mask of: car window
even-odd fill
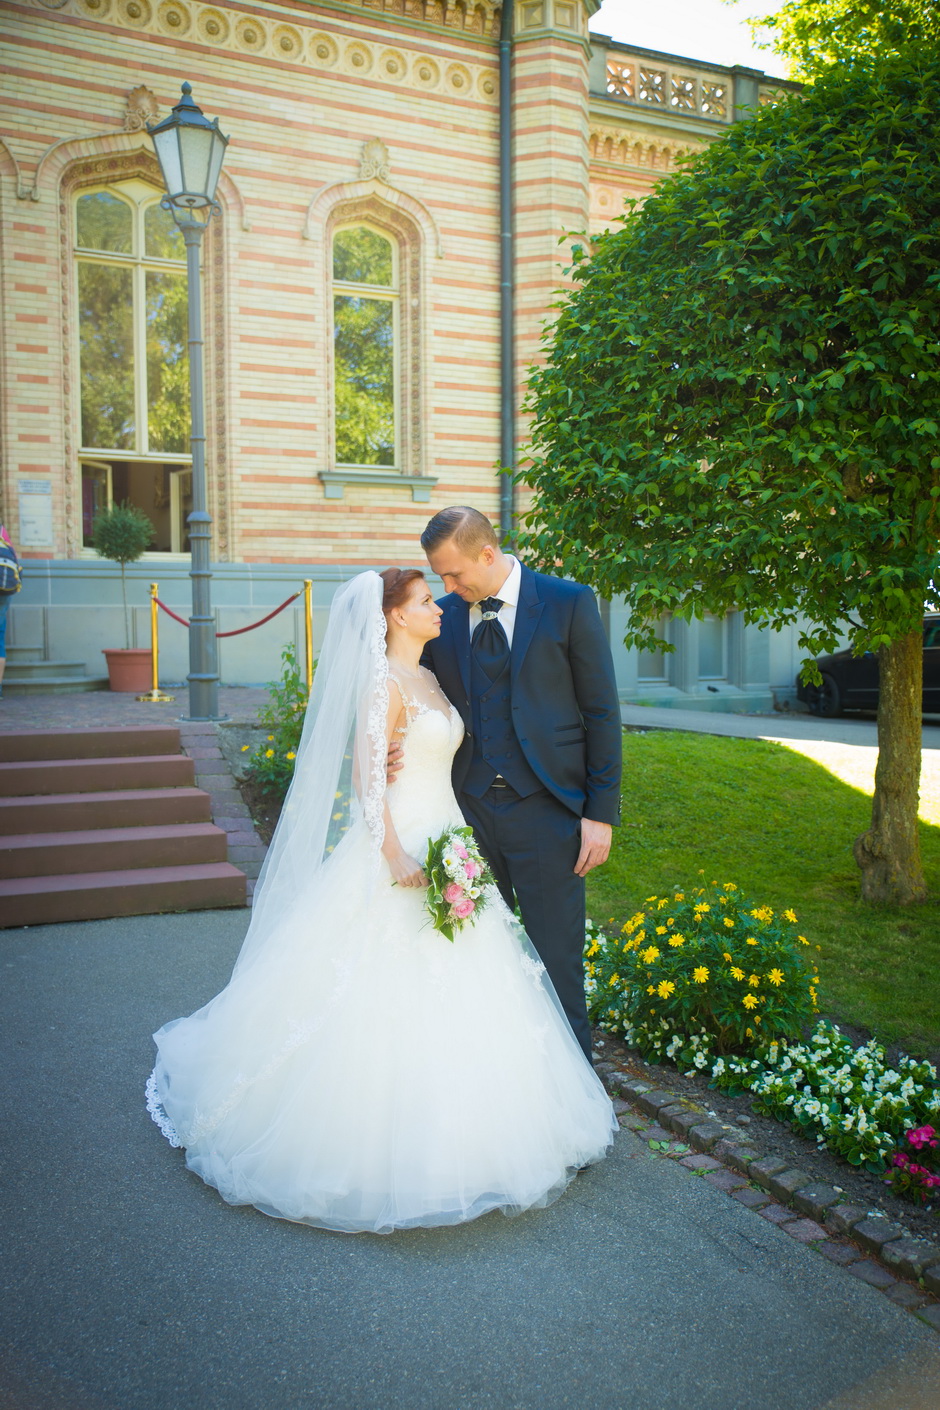
[[[924,649],[940,647],[940,622],[925,624],[924,643]]]

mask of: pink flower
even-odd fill
[[[463,844],[455,840],[452,845],[452,849],[456,855],[462,859],[467,859],[468,853]]]
[[[469,859],[466,863],[464,870],[468,878],[472,879],[478,876],[481,871],[479,864]]]
[[[925,1146],[932,1147],[937,1145],[936,1133],[933,1127],[928,1124],[922,1127],[909,1130],[907,1134],[908,1143],[912,1146],[919,1149]]]
[[[459,901],[452,907],[455,917],[462,920],[467,918],[472,914],[476,907],[474,901],[467,897],[466,899]]]
[[[457,882],[452,882],[448,884],[443,893],[445,901],[452,904],[461,900],[465,895],[463,888]]]

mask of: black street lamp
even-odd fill
[[[162,202],[183,234],[187,252],[189,372],[191,408],[192,510],[187,519],[190,536],[192,599],[190,632],[189,717],[194,720],[220,719],[218,700],[219,673],[215,625],[211,610],[210,571],[211,520],[207,505],[203,376],[203,348],[200,259],[202,237],[213,211],[221,210],[214,198],[228,139],[218,128],[218,118],[210,122],[191,99],[191,84],[182,83],[182,98],[163,122],[149,127],[167,193]]]

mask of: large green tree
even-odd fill
[[[879,60],[900,54],[935,53],[940,45],[940,7],[935,0],[787,0],[774,14],[750,20],[755,39],[764,42],[787,59],[791,77],[811,82],[834,65],[854,62],[860,59]]]
[[[879,652],[882,683],[878,762],[871,828],[856,844],[864,897],[902,904],[925,897],[917,828],[922,664],[921,619],[937,549],[940,478],[940,60],[899,60],[836,69],[803,92],[740,123],[589,249],[576,247],[572,289],[547,340],[547,361],[532,376],[533,445],[525,477],[536,493],[523,542],[539,561],[629,602],[627,644],[653,646],[659,617],[741,609],[747,621],[780,626],[806,618],[799,642],[808,655],[834,649],[847,620],[854,649]]]

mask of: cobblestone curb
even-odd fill
[[[763,1155],[740,1129],[724,1127],[688,1101],[631,1075],[613,1063],[601,1060],[594,1067],[612,1095],[619,1122],[653,1145],[657,1154],[678,1159],[678,1163],[840,1266],[852,1275],[874,1287],[940,1333],[940,1245],[928,1239],[909,1237],[900,1226],[846,1201],[842,1191],[818,1181],[781,1160]]]

